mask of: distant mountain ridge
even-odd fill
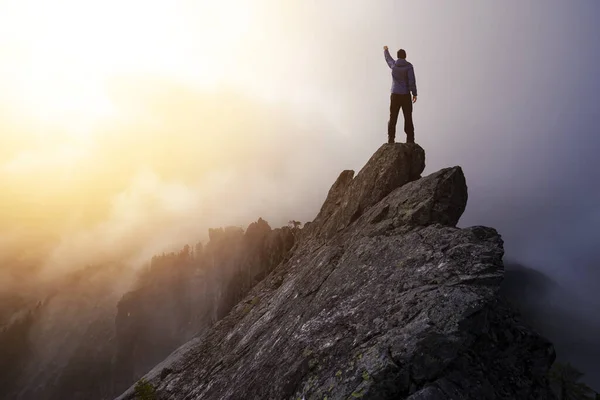
[[[505,278],[501,287],[501,293],[509,299],[522,315],[524,320],[535,329],[552,341],[556,348],[558,361],[572,364],[584,373],[583,381],[600,393],[600,325],[593,323],[578,313],[586,304],[551,278],[541,272],[512,261],[506,261],[505,266]]]

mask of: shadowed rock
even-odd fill
[[[398,145],[381,147],[355,178],[351,171],[345,171],[334,184],[319,214],[292,250],[290,260],[284,260],[215,326],[179,349],[145,377],[156,387],[160,399],[346,399],[350,398],[431,400],[438,399],[552,399],[546,376],[555,355],[551,344],[521,324],[519,318],[497,293],[503,277],[503,243],[495,229],[483,227],[455,228],[467,202],[467,187],[460,167],[445,169],[419,180],[424,164],[424,153],[419,146]],[[130,389],[120,399],[134,399]]]

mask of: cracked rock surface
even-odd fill
[[[495,229],[479,226],[461,229],[455,227],[467,204],[467,186],[461,167],[446,168],[420,179],[424,166],[424,152],[418,145],[382,145],[356,177],[352,171],[344,171],[332,187],[319,215],[306,228],[290,254],[224,318],[209,330],[180,348],[145,377],[156,389],[158,399],[399,399],[422,400],[453,399],[553,399],[545,376],[554,358],[553,346],[521,323],[519,318],[497,293],[503,277],[503,243]],[[135,399],[131,388],[118,399]]]

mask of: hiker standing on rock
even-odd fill
[[[397,51],[398,60],[394,60],[391,56],[387,46],[384,46],[384,55],[387,62],[392,71],[393,84],[391,89],[390,112],[390,118],[388,124],[388,143],[395,143],[396,125],[400,109],[402,108],[404,119],[404,130],[407,136],[407,143],[414,143],[414,127],[412,117],[413,103],[417,102],[417,91],[416,82],[413,65],[406,60],[406,54],[405,50],[401,49]]]

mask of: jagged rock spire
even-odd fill
[[[382,145],[354,178],[354,171],[348,170],[342,172],[330,190],[321,210],[310,227],[312,233],[319,236],[331,237],[351,224],[370,207],[378,202],[394,190],[409,182],[419,179],[425,167],[425,152],[419,145],[397,143]]]

